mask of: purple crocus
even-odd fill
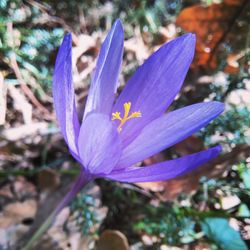
[[[121,22],[117,20],[108,34],[100,50],[95,71],[93,75],[84,114],[81,123],[79,120],[75,103],[74,89],[72,79],[72,43],[70,34],[66,35],[58,53],[53,81],[53,91],[55,110],[62,133],[72,155],[81,165],[81,172],[74,190],[74,194],[87,182],[96,178],[105,178],[122,182],[144,182],[168,180],[184,174],[195,169],[218,155],[222,148],[218,146],[200,152],[168,161],[161,162],[145,167],[137,167],[137,163],[181,141],[206,125],[223,111],[224,105],[216,101],[195,104],[168,113],[164,113],[174,99],[181,87],[193,58],[195,49],[195,35],[190,33],[184,35],[164,45],[152,55],[137,70],[127,83],[120,95],[116,97],[117,88],[123,53],[124,34]]]
[[[53,80],[53,93],[55,110],[62,133],[72,155],[81,165],[80,174],[69,192],[23,249],[27,250],[31,249],[35,241],[42,236],[60,210],[70,202],[82,187],[92,180],[98,178],[105,178],[122,182],[144,182],[168,180],[184,174],[193,170],[217,156],[222,148],[218,146],[200,152],[168,161],[161,162],[145,167],[138,167],[137,163],[173,145],[186,138],[207,124],[223,111],[224,105],[218,102],[210,102],[194,104],[165,114],[165,112],[176,96],[180,89],[193,58],[195,47],[195,35],[190,33],[182,36],[164,45],[140,66],[128,82],[120,95],[116,97],[117,88],[123,53],[123,44],[124,36],[121,22],[117,20],[107,36],[101,48],[92,80],[83,118],[80,123],[76,108],[72,77],[72,41],[70,34],[66,35],[58,52]]]

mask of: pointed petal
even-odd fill
[[[185,174],[193,170],[202,165],[208,161],[218,156],[221,150],[221,146],[217,146],[207,150],[172,160],[159,163],[146,167],[138,167],[128,171],[112,173],[106,176],[107,178],[118,181],[123,182],[147,182],[160,181],[172,179]]]
[[[70,149],[73,155],[77,156],[78,152],[76,142],[79,132],[79,122],[76,109],[75,103],[74,88],[72,80],[72,41],[71,34],[67,34],[64,38],[63,42],[59,49],[55,65],[55,68],[53,78],[53,91],[54,105],[56,114],[62,134]]]
[[[97,113],[90,113],[83,122],[81,126],[80,131],[78,143],[79,153],[83,166],[92,174],[96,176],[110,173],[118,161],[121,154],[121,147],[117,129],[114,125],[110,120],[108,116],[103,114]]]
[[[120,160],[119,161],[118,165],[124,168],[130,166],[167,148],[186,138],[195,132],[203,127],[222,112],[224,108],[223,104],[219,102],[208,102],[206,103],[200,103],[192,105],[186,107],[166,114],[155,120],[149,124],[144,128],[136,139],[124,149]]]
[[[195,35],[190,33],[178,38],[164,45],[140,66],[133,76],[128,82],[114,106],[113,112],[123,112],[123,104],[126,102],[131,102],[133,111],[139,111],[143,114],[139,124],[135,118],[126,123],[123,128],[123,132],[122,136],[123,144],[129,144],[142,128],[147,124],[161,115],[168,107],[172,102],[179,91],[181,87],[193,58],[195,46]]]
[[[101,48],[98,58],[95,72],[92,80],[88,97],[86,105],[84,117],[90,112],[93,111],[110,115],[115,95],[117,88],[118,76],[120,71],[123,53],[123,43],[124,39],[123,28],[121,23],[118,19],[112,27],[105,40]]]

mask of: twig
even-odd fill
[[[5,123],[6,107],[6,87],[4,82],[4,78],[1,72],[0,73],[0,125],[3,125]]]
[[[65,30],[69,32],[73,32],[73,31],[69,25],[61,18],[57,16],[54,16],[48,13],[50,12],[48,11],[52,10],[43,4],[33,0],[26,0],[27,3],[33,6],[34,6],[40,10],[44,15],[42,16],[42,20],[40,19],[38,19],[38,23],[42,23],[48,25],[52,23],[60,24],[64,29]],[[44,18],[45,17],[47,18]]]
[[[51,118],[51,114],[50,113],[37,99],[26,83],[23,78],[19,67],[16,59],[16,55],[13,48],[12,55],[11,53],[10,60],[10,65],[14,72],[16,76],[16,77],[20,83],[20,85],[21,89],[24,93],[29,99],[34,106],[39,110],[47,115]],[[13,25],[10,21],[8,24],[7,22],[7,31],[10,35],[11,34],[12,41],[10,41],[10,43],[13,47],[14,45],[13,36]]]

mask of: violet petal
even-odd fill
[[[59,49],[55,65],[55,68],[53,78],[53,91],[54,105],[56,114],[59,124],[62,133],[73,155],[77,158],[78,153],[77,146],[77,140],[79,132],[79,122],[75,104],[74,86],[72,80],[72,41],[71,34],[67,34],[64,38],[63,42]]]
[[[202,165],[208,161],[218,156],[221,150],[221,146],[217,146],[207,150],[196,153],[172,160],[159,163],[155,164],[145,167],[138,167],[131,170],[120,172],[122,171],[117,171],[106,176],[106,178],[122,182],[147,182],[160,181],[172,179],[185,174],[193,170]]]
[[[172,102],[177,94],[179,92],[193,58],[195,47],[195,35],[190,33],[178,38],[164,45],[147,59],[142,66],[140,66],[132,77],[128,82],[114,105],[113,112],[123,112],[123,104],[127,102],[132,102],[131,111],[140,111],[142,115],[139,123],[137,119],[132,119],[123,126],[123,132],[121,135],[123,143],[126,145],[130,143],[144,126],[161,115],[169,106]]]
[[[91,111],[102,113],[110,115],[116,92],[117,88],[118,76],[120,72],[122,60],[123,52],[123,47],[124,37],[123,28],[120,20],[117,20],[112,27],[101,47],[97,62],[96,68],[93,76],[85,109],[84,117]]]
[[[121,154],[121,146],[119,136],[116,128],[108,116],[100,113],[89,113],[86,117],[81,126],[80,130],[78,143],[79,153],[83,167],[87,169],[90,173],[96,176],[104,174],[110,173],[118,161]]]
[[[122,168],[128,167],[169,147],[186,138],[195,132],[203,127],[207,124],[222,112],[224,108],[223,104],[219,102],[208,102],[206,103],[200,103],[188,106],[169,113],[165,114],[152,122],[145,127],[134,141],[124,149],[120,160],[119,161],[118,165]]]

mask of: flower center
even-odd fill
[[[122,131],[122,127],[126,122],[127,121],[132,118],[137,118],[142,117],[141,113],[140,111],[134,112],[133,113],[129,115],[130,110],[131,106],[131,102],[127,102],[123,104],[124,108],[124,113],[123,117],[120,116],[120,112],[116,112],[112,113],[112,120],[119,120],[120,122],[120,123],[117,129],[119,133]]]

